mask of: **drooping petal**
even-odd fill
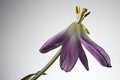
[[[67,37],[66,37],[64,42],[63,43],[61,54],[60,59],[60,65],[61,69],[67,72],[71,71],[74,66],[75,65],[77,60],[78,60],[79,52],[79,48],[77,42],[76,43],[77,40],[75,36],[69,37],[71,36]]]
[[[81,44],[80,39],[82,33],[81,32],[82,27],[81,24],[76,23],[77,31],[77,36],[79,40],[79,42],[77,42],[79,46],[79,58],[82,63],[86,69],[87,70],[89,70],[88,61],[88,60],[84,51]]]
[[[88,61],[88,60],[84,51],[80,42],[79,47],[79,58],[82,63],[86,69],[87,70],[89,70]]]
[[[104,49],[102,48],[97,44],[90,39],[86,34],[87,33],[83,33],[80,40],[81,40],[82,43],[85,47],[97,60],[100,64],[106,67],[111,67],[110,57],[108,55]]]
[[[44,43],[42,47],[41,47],[39,51],[42,53],[45,53],[55,48],[56,48],[62,44],[65,37],[66,30],[62,31],[57,34]]]

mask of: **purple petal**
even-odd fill
[[[102,48],[94,42],[84,33],[81,37],[81,41],[85,47],[97,60],[100,64],[106,67],[111,67],[110,58],[103,48]]]
[[[59,32],[58,34],[54,36],[44,43],[42,47],[41,47],[39,51],[42,53],[46,53],[47,52],[60,46],[63,42],[65,36],[66,30]]]
[[[73,37],[68,36],[70,37],[66,37],[64,42],[62,48],[60,59],[60,65],[61,69],[67,72],[71,71],[78,59],[79,53],[79,48],[77,42],[76,43],[77,40],[74,35],[74,37],[72,36]]]
[[[89,70],[88,61],[85,53],[82,47],[81,42],[79,45],[79,52],[80,50],[79,54],[79,58],[82,63],[86,69],[87,70]]]

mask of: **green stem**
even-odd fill
[[[59,56],[61,51],[61,49],[58,50],[58,51],[52,59],[39,71],[36,73],[36,75],[30,80],[35,80],[41,76],[41,75],[45,73],[45,72],[56,60]]]

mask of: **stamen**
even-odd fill
[[[82,8],[82,11],[81,11],[79,6],[76,6],[76,11],[77,19],[78,23],[81,23],[85,17],[89,15],[90,13],[89,11],[88,13],[86,8]]]
[[[80,6],[76,6],[76,11],[77,21],[79,21],[80,17]]]
[[[78,6],[76,6],[76,14],[80,14],[80,7]]]
[[[83,20],[84,19],[84,15],[87,11],[87,9],[85,8],[83,8],[81,14],[80,13],[80,18],[78,23],[81,23]]]
[[[90,34],[89,30],[86,28],[84,29],[86,33]]]
[[[82,19],[84,15],[87,11],[87,9],[85,8],[83,8],[81,14],[81,19]]]
[[[89,12],[85,14],[84,17],[88,16],[91,12]]]
[[[89,30],[82,24],[83,29],[86,33],[90,34]]]
[[[82,11],[83,13],[87,12],[87,9],[85,8],[84,7]]]

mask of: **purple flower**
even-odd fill
[[[91,40],[87,34],[88,33],[89,35],[89,32],[85,26],[81,23],[84,18],[88,15],[90,14],[90,12],[86,13],[87,11],[87,9],[83,8],[81,13],[80,11],[80,7],[77,6],[76,9],[76,13],[78,17],[79,22],[73,22],[67,29],[60,32],[51,38],[45,43],[43,45],[40,49],[39,51],[42,53],[45,53],[60,46],[62,46],[60,54],[60,65],[61,69],[67,72],[71,71],[74,66],[76,63],[78,59],[78,57],[86,69],[87,70],[89,70],[88,64],[88,60],[84,51],[82,47],[83,44],[84,46],[95,58],[101,65],[107,67],[111,67],[110,57],[108,55],[103,48],[102,48],[97,44]]]
[[[66,71],[67,72],[71,71],[71,70],[74,66],[76,63],[78,59],[79,58],[82,63],[87,70],[89,70],[88,63],[88,61],[85,53],[83,49],[81,44],[83,44],[88,51],[93,55],[100,64],[106,67],[111,67],[110,58],[103,48],[102,48],[90,39],[88,36],[85,28],[84,25],[76,22],[73,22],[67,29],[59,33],[53,37],[48,40],[40,49],[41,54],[42,53],[45,53],[51,50],[60,46],[61,44],[62,46],[62,47],[60,55],[60,65],[61,69]]]

